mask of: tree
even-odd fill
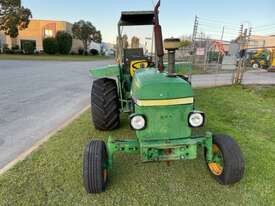
[[[181,40],[180,45],[180,47],[187,47],[191,45],[193,43],[189,40]]]
[[[45,38],[43,41],[43,49],[45,53],[50,54],[56,54],[58,51],[58,44],[56,39],[51,37],[47,37],[49,38]]]
[[[96,30],[96,27],[92,25],[92,23],[88,21],[81,20],[73,24],[72,30],[73,34],[73,37],[82,41],[83,43],[85,53],[87,53],[88,47],[92,41],[96,42],[97,43],[101,43],[102,39],[101,32],[98,30]]]
[[[72,38],[71,34],[68,33],[64,31],[60,31],[56,33],[56,38],[58,45],[60,55],[61,54],[69,54],[71,50],[72,46]]]
[[[21,4],[21,0],[0,0],[0,30],[4,31],[7,36],[8,34],[11,38],[15,38],[18,36],[19,30],[22,30],[28,27],[29,21],[32,16],[31,12],[28,8],[24,8]]]

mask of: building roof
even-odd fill
[[[44,19],[30,19],[30,21],[41,21],[39,22],[45,21],[56,22],[60,22],[64,23],[73,24],[71,22],[60,20]]]

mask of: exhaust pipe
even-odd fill
[[[163,44],[162,31],[161,27],[159,23],[159,14],[160,0],[159,0],[154,9],[154,21],[153,19],[154,25],[154,33],[155,37],[156,55],[158,60],[157,61],[159,62],[156,62],[158,68],[160,72],[163,72],[164,70],[163,59],[164,53],[163,48]]]
[[[175,55],[176,51],[179,47],[180,41],[180,39],[174,38],[164,39],[164,46],[165,48],[168,52],[168,76],[171,77],[175,77],[177,75],[175,71]]]

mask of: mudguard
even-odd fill
[[[120,70],[119,65],[108,65],[108,66],[92,68],[90,71],[90,75],[94,78],[112,77],[116,77],[120,75]]]

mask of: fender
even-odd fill
[[[107,65],[109,66],[102,67],[98,67],[90,69],[90,75],[94,78],[112,77],[116,77],[120,75],[120,69],[119,65]]]

